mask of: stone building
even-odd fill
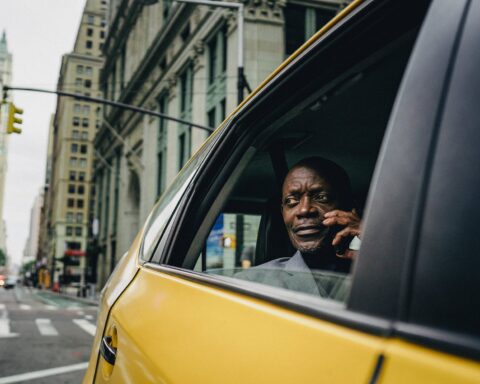
[[[109,6],[108,30],[104,48],[105,62],[101,79],[105,98],[150,109],[199,124],[215,128],[237,104],[237,20],[235,10],[160,0],[145,0],[141,1],[113,0]],[[115,108],[105,108],[104,120],[95,139],[94,146],[102,157],[94,170],[97,194],[96,215],[99,225],[96,239],[98,255],[98,283],[102,286],[117,261],[127,249],[155,202],[188,159],[208,136],[208,132],[188,125]],[[246,78],[251,87],[255,87],[290,54],[338,12],[345,4],[337,0],[292,2],[288,1],[246,0],[244,4],[244,49]]]
[[[0,105],[0,249],[7,253],[6,246],[6,229],[5,222],[3,219],[3,211],[4,195],[7,166],[8,142],[6,128],[7,130],[8,110],[8,104]],[[12,73],[12,56],[8,49],[7,39],[5,31],[3,31],[0,41],[0,91],[3,90],[3,86],[10,85]],[[0,98],[3,98],[3,94],[0,94]],[[6,101],[13,101],[9,99]]]
[[[48,225],[47,256],[55,287],[59,283],[85,285],[86,255],[90,210],[94,196],[91,180],[91,171],[93,167],[94,153],[92,144],[97,128],[100,124],[101,108],[96,104],[59,96],[53,123],[53,140],[50,157],[51,173],[47,174],[48,179],[48,189],[46,198],[48,209],[46,213]],[[103,63],[101,52],[105,37],[107,2],[103,0],[87,0],[84,8],[73,51],[63,56],[57,87],[60,90],[86,96],[101,97],[98,79]]]

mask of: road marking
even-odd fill
[[[5,308],[5,304],[1,303],[0,304],[0,310],[4,310]]]
[[[19,306],[21,310],[30,310],[31,308],[31,306],[26,304],[20,304]]]
[[[96,331],[96,326],[90,323],[88,320],[84,319],[74,319],[73,322],[85,331],[91,335],[94,336]]]
[[[77,314],[77,315],[82,316],[86,314],[82,311],[78,311]]]
[[[9,338],[19,336],[17,335],[19,334],[10,332],[10,321],[8,317],[8,313],[6,309],[4,304],[0,312],[0,338]]]
[[[17,337],[18,335],[18,333],[14,333],[10,332],[10,320],[7,318],[0,318],[0,338],[6,338]]]
[[[57,330],[54,327],[51,323],[51,319],[48,319],[40,318],[35,320],[35,322],[42,336],[57,336],[58,334]]]
[[[89,320],[93,320],[94,318],[94,316],[92,315],[85,315],[85,319]]]
[[[50,310],[56,310],[59,308],[53,305],[45,305],[45,307],[44,305],[45,309]]]
[[[0,378],[0,384],[8,384],[22,382],[28,380],[32,380],[44,377],[47,377],[61,374],[86,369],[88,366],[88,362],[81,363],[67,366],[66,366],[36,371],[6,377]]]

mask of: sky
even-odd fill
[[[61,63],[62,55],[72,51],[85,0],[0,0],[0,32],[6,31],[9,52],[13,55],[12,86],[23,86],[55,90]],[[44,183],[49,122],[51,115],[55,110],[56,96],[52,95],[14,91],[12,95],[16,106],[23,109],[23,133],[9,135],[8,151],[8,165],[4,203],[4,218],[7,230],[7,253],[13,263],[20,264],[29,231],[31,208]]]

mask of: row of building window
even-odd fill
[[[72,167],[86,168],[87,166],[87,160],[86,158],[82,158],[70,157],[69,164]]]
[[[95,19],[96,19],[94,15],[87,15],[87,24],[91,25],[95,25]],[[101,27],[105,27],[106,25],[106,19],[104,18],[102,18],[100,23]]]
[[[79,119],[81,118],[74,116],[72,122],[73,126],[80,126],[80,122],[81,124],[81,126],[87,128],[89,127],[89,119],[87,118]]]
[[[83,106],[79,104],[74,104],[74,112],[79,114],[80,113],[84,113],[82,114],[88,116],[90,113],[90,109],[91,111],[90,105],[83,105]]]
[[[69,184],[68,187],[68,193],[70,194],[74,194],[76,193],[82,195],[85,193],[85,186],[83,185],[78,185],[77,187],[73,184]]]
[[[77,65],[76,68],[76,73],[79,74],[84,74],[87,76],[92,76],[93,74],[93,68],[90,66]]]
[[[91,40],[87,40],[85,46],[88,49],[92,49],[93,47],[93,42]],[[101,50],[103,47],[103,43],[99,43],[99,49]]]
[[[69,180],[72,181],[80,181],[82,182],[86,180],[86,173],[84,172],[78,172],[78,173],[75,171],[70,171],[69,174]],[[78,180],[77,178],[78,175]]]
[[[77,130],[73,130],[72,133],[72,139],[77,140],[88,140],[88,131],[84,131],[80,132]]]
[[[93,28],[87,28],[86,33],[86,35],[90,37],[93,36],[94,32]],[[105,37],[105,32],[104,30],[100,30],[99,37],[102,39],[106,38]]]
[[[76,78],[75,82],[75,86],[77,87],[81,87],[83,86],[87,88],[91,88],[92,84],[92,81],[90,79],[86,79],[84,80],[81,78]]]
[[[71,146],[71,153],[77,153],[86,154],[88,150],[88,148],[86,144],[82,144],[80,145],[76,143],[72,143]]]
[[[66,217],[67,224],[68,223],[72,223],[74,222],[78,223],[82,223],[83,221],[83,213],[78,212],[80,213],[67,212]]]
[[[83,228],[79,226],[74,227],[70,226],[67,226],[66,229],[66,236],[82,236],[83,234]]]
[[[70,208],[83,208],[84,206],[84,200],[82,199],[78,199],[68,198],[67,201],[67,207]]]

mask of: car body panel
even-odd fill
[[[108,328],[115,327],[118,339],[117,359],[111,377],[106,380],[100,369],[97,373],[96,382],[134,383],[162,382],[185,383],[246,383],[260,382],[265,383],[291,382],[306,383],[328,382],[366,383],[373,372],[377,358],[384,345],[384,338],[352,330],[237,293],[198,283],[143,267],[117,303],[110,318]],[[107,364],[102,358],[102,364]]]
[[[465,359],[448,354],[439,352],[404,341],[398,339],[394,339],[389,342],[385,352],[385,362],[380,375],[378,383],[383,384],[417,383],[428,384],[476,384],[480,383],[480,364],[471,360]]]
[[[141,242],[143,230],[141,231],[135,239],[129,252],[121,258],[106,284],[102,292],[99,306],[100,310],[98,315],[96,331],[91,354],[87,371],[83,381],[85,383],[91,383],[94,377],[97,364],[100,343],[104,332],[104,327],[107,321],[109,314],[111,308],[123,291],[130,283],[139,269],[138,252]]]

